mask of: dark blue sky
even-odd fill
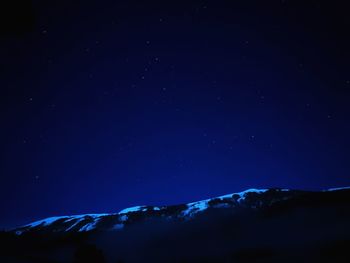
[[[319,190],[325,188],[350,185],[350,129],[349,18],[346,7],[336,1],[231,1],[73,1],[29,1],[25,5],[18,3],[1,10],[6,13],[1,22],[0,62],[1,112],[0,207],[1,211],[0,226],[9,227],[50,216],[85,213],[116,212],[125,207],[143,204],[161,205],[187,202],[251,188],[280,187]]]

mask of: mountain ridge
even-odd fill
[[[343,187],[317,191],[296,190],[279,188],[265,189],[249,189],[243,192],[228,194],[185,204],[166,206],[136,206],[123,209],[117,213],[105,214],[89,214],[46,218],[6,232],[0,232],[0,262],[17,263],[69,263],[73,262],[112,263],[137,263],[142,262],[165,263],[253,263],[262,262],[277,263],[284,262],[288,263],[303,262],[341,263],[350,262],[350,187]]]
[[[165,206],[135,206],[123,209],[116,213],[88,214],[75,215],[51,217],[42,219],[23,226],[18,227],[12,230],[18,235],[28,232],[87,232],[97,230],[107,230],[111,231],[124,229],[122,228],[133,223],[151,218],[160,217],[175,220],[188,220],[209,209],[257,209],[270,206],[276,202],[281,202],[298,196],[303,194],[312,193],[332,192],[346,190],[350,189],[350,187],[343,187],[339,188],[332,188],[320,191],[309,191],[281,188],[259,189],[252,188],[241,192],[228,194],[185,204]]]

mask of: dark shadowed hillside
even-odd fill
[[[283,189],[271,189],[269,190],[249,190],[244,192],[178,206],[160,207],[139,207],[127,209],[113,215],[75,216],[45,219],[11,231],[1,233],[1,262],[109,262],[113,263],[134,262],[233,262],[241,263],[260,262],[350,262],[350,189],[342,189],[317,192],[294,191]]]

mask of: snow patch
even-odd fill
[[[81,218],[79,219],[77,219],[77,221],[70,226],[70,227],[65,230],[67,232],[71,230],[79,224],[82,220]],[[75,219],[77,218],[72,218],[67,221],[73,221],[71,220]]]
[[[30,227],[32,228],[40,226],[47,226],[54,223],[55,222],[61,219],[66,218],[66,217],[61,216],[63,217],[52,217],[37,221],[34,222],[25,226],[26,227]]]
[[[184,211],[183,212],[183,216],[191,216],[195,213],[205,210],[208,208],[208,202],[210,199],[206,200],[191,203],[187,204],[188,209]]]
[[[83,232],[90,231],[96,228],[96,225],[100,219],[96,219],[95,221],[94,219],[94,222],[89,223],[85,225],[79,229],[79,232]]]
[[[218,199],[221,201],[226,200],[231,200],[233,195],[239,195],[239,197],[237,201],[240,203],[245,199],[247,193],[256,193],[260,194],[264,193],[269,190],[267,189],[256,189],[252,188],[254,189],[249,189],[242,192],[230,194],[228,194],[221,196],[204,200],[191,203],[187,204],[188,209],[182,212],[182,216],[187,216],[191,217],[196,214],[196,213],[201,212],[207,209],[209,205],[208,204],[211,200]]]
[[[124,214],[134,212],[144,211],[146,209],[145,206],[135,206],[133,207],[127,208],[120,211],[119,214]]]
[[[237,201],[239,202],[237,203],[241,203],[245,198],[248,193],[255,193],[260,194],[264,193],[269,190],[267,189],[257,189],[251,188],[253,189],[249,189],[239,193],[235,193],[238,194],[240,196]]]
[[[16,235],[20,235],[32,228],[39,227],[46,227],[51,225],[60,220],[64,219],[62,223],[68,223],[74,220],[78,220],[76,222],[65,230],[65,231],[69,231],[82,221],[87,218],[93,218],[94,220],[101,217],[110,215],[112,214],[83,214],[83,215],[63,216],[51,217],[37,221],[34,222],[24,226],[21,228],[25,228],[24,230],[20,230],[16,231]]]
[[[118,214],[125,214],[133,212],[143,212],[148,210],[152,210],[159,211],[160,209],[159,207],[143,206],[135,206],[133,207],[127,208],[120,211]]]
[[[289,189],[279,189],[279,191],[285,192],[289,192],[291,190]]]
[[[346,187],[342,187],[336,188],[331,188],[327,190],[323,190],[326,191],[334,191],[345,190],[350,189],[350,186]]]

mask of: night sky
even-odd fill
[[[252,188],[282,187],[315,190],[350,185],[350,23],[349,8],[337,1],[262,1],[258,0],[196,1],[60,1],[18,1],[1,9],[0,62],[0,142],[1,148],[0,171],[0,228],[12,227],[49,216],[117,212],[123,208],[135,205],[162,205],[189,202]]]

